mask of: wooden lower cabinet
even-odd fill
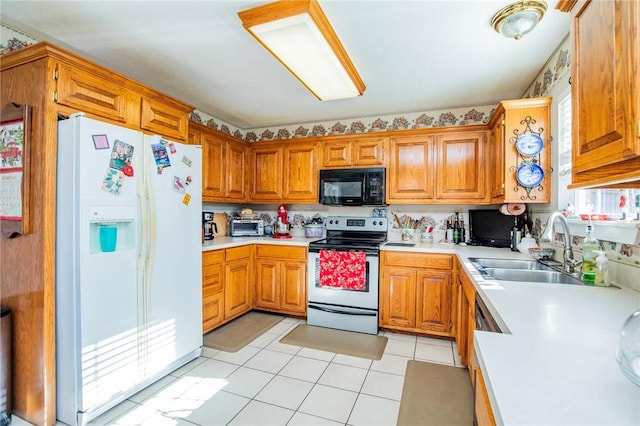
[[[450,337],[455,336],[455,329],[453,325],[455,310],[452,303],[454,292],[453,284],[455,273],[454,269],[455,259],[452,255],[433,254],[418,254],[403,252],[382,251],[381,256],[380,307],[380,327],[392,329]]]
[[[203,334],[209,332],[224,321],[224,250],[211,251],[203,252],[202,257],[202,290],[203,306],[202,310],[203,324]]]
[[[203,298],[202,306],[203,326],[203,335],[253,308],[253,245],[234,248],[203,252],[203,268],[202,272]]]
[[[307,285],[307,251],[305,247],[266,245],[256,245],[256,278],[255,307],[260,309],[294,315],[306,315]]]
[[[468,366],[470,376],[473,384],[475,378],[474,372],[475,362],[474,346],[475,316],[475,289],[470,279],[464,270],[460,267],[457,274],[458,286],[458,328],[456,336],[458,352],[462,365]]]
[[[475,415],[476,419],[475,424],[478,426],[495,426],[496,422],[493,413],[487,391],[485,382],[480,368],[476,368],[475,395]]]
[[[252,258],[253,246],[249,245],[235,248],[226,249],[225,254],[225,320],[238,316],[252,309],[253,301],[253,287]]]

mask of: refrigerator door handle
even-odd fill
[[[144,250],[143,245],[143,239],[146,234],[146,222],[144,219],[143,205],[142,194],[138,191],[136,195],[137,201],[137,206],[136,204],[137,212],[137,216],[139,219],[139,223],[136,224],[137,228],[136,243],[136,256],[139,261],[142,257],[142,254]]]

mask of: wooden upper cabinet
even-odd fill
[[[501,101],[488,123],[489,127],[489,135],[486,152],[482,165],[487,185],[487,199],[490,204],[511,203],[547,203],[551,201],[551,176],[553,171],[552,158],[551,97],[543,97]]]
[[[211,128],[191,121],[189,128],[189,136],[188,143],[202,146],[203,166],[202,172],[203,178],[203,187],[202,192],[204,202],[246,201],[246,185],[248,147],[244,142]]]
[[[251,147],[253,169],[251,175],[251,201],[264,202],[282,202],[283,174],[283,147],[281,143],[257,144]]]
[[[389,144],[390,154],[389,167],[387,173],[387,203],[425,203],[434,198],[434,181],[435,171],[433,158],[434,152],[434,136],[429,135],[425,136],[391,137]]]
[[[318,149],[317,142],[283,141],[281,142],[255,143],[251,145],[252,160],[251,183],[251,194],[250,201],[259,202],[267,202],[318,203]]]
[[[236,201],[245,201],[247,197],[247,193],[246,189],[248,168],[247,166],[248,148],[245,143],[239,141],[227,140],[225,144],[226,163],[226,173],[225,200]]]
[[[484,162],[485,156],[486,132],[464,132],[446,134],[437,136],[436,143],[437,156],[436,161],[436,199],[457,202],[484,201],[486,196],[485,183],[485,174],[486,166]]]
[[[166,101],[147,98],[143,96],[141,99],[140,127],[148,132],[179,140],[186,140],[188,132],[188,115],[192,109],[181,107],[176,104],[174,105]]]
[[[352,145],[351,141],[345,140],[339,140],[335,141],[327,141],[322,144],[322,168],[341,167],[347,167],[352,165]]]
[[[362,167],[385,166],[386,138],[381,138],[366,138],[351,140],[346,139],[330,140],[322,143],[322,161],[321,168],[344,167]]]
[[[296,143],[285,145],[283,151],[283,172],[284,178],[282,194],[283,199],[288,202],[300,202],[317,203],[319,198],[318,193],[318,148],[316,143]]]
[[[203,201],[223,201],[225,189],[225,151],[224,140],[219,138],[207,127],[191,122],[189,128],[189,133],[188,144],[201,145],[202,149],[202,195]]]
[[[486,170],[485,177],[487,180],[490,204],[501,203],[504,201],[505,187],[504,153],[505,148],[504,141],[504,136],[505,116],[504,111],[495,115],[495,121],[491,124],[485,159]]]
[[[386,138],[376,138],[374,139],[369,139],[354,141],[353,144],[353,166],[384,166],[385,164]]]
[[[604,1],[589,1],[581,0],[576,2],[562,2],[558,7],[566,12],[571,7],[572,29],[571,34],[573,47],[572,60],[572,142],[573,146],[572,165],[572,187],[601,187],[623,183],[630,183],[622,186],[640,187],[640,97],[639,93],[640,75],[640,2],[624,0]]]
[[[95,116],[107,119],[134,129],[140,129],[150,134],[155,134],[177,141],[186,141],[188,136],[188,117],[193,108],[118,74],[58,49],[51,50],[65,59],[57,61],[54,69],[53,78],[56,83],[54,91],[54,101],[69,108]]]
[[[105,80],[103,76],[74,67],[64,63],[59,63],[54,74],[54,78],[57,82],[54,99],[57,103],[119,122],[126,123],[136,106],[135,99],[135,93],[120,84]]]

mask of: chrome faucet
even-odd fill
[[[580,265],[583,261],[576,261],[573,257],[573,252],[571,244],[571,237],[567,220],[560,212],[553,212],[548,219],[546,226],[539,240],[543,242],[549,242],[553,241],[554,235],[554,221],[559,218],[563,229],[564,237],[563,263],[564,271],[570,274],[574,273],[576,267]]]

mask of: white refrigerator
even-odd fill
[[[201,231],[201,180],[202,156],[200,146],[182,144],[102,122],[78,114],[59,122],[57,162],[56,296],[56,341],[57,419],[69,425],[84,424],[175,369],[200,355],[202,342]]]

